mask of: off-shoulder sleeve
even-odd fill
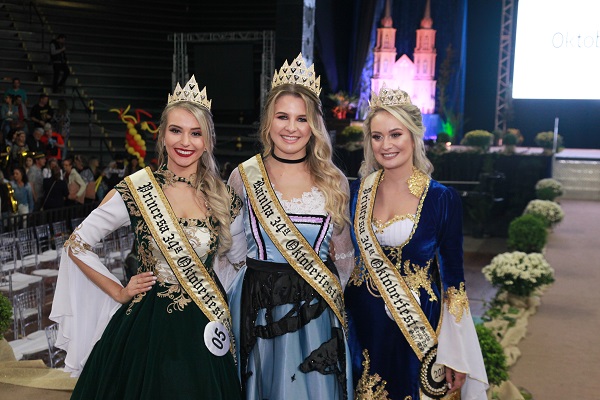
[[[217,259],[214,265],[214,269],[223,286],[227,291],[240,270],[245,264],[247,253],[247,244],[244,229],[244,220],[245,208],[242,204],[244,199],[243,184],[237,167],[231,174],[228,183],[231,188],[240,202],[239,211],[230,225],[230,229],[232,237],[232,245],[228,251]]]
[[[101,336],[111,317],[121,304],[115,301],[91,281],[72,260],[66,252],[69,248],[74,256],[96,271],[120,284],[119,280],[104,266],[99,258],[93,251],[93,247],[100,242],[106,235],[120,227],[130,224],[130,219],[121,195],[117,192],[106,202],[93,211],[72,234],[62,250],[60,267],[50,319],[60,324],[55,346],[66,350],[65,369],[74,376],[79,375],[95,343]]]

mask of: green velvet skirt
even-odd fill
[[[240,385],[234,360],[230,352],[220,358],[209,352],[204,343],[204,329],[208,321],[200,309],[191,301],[179,310],[170,297],[159,297],[156,293],[164,293],[167,289],[156,284],[141,301],[131,306],[125,304],[113,316],[100,339],[94,347],[73,392],[72,399],[117,399],[121,400],[148,399],[241,399]]]

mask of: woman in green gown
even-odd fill
[[[220,179],[213,153],[215,134],[205,89],[199,91],[193,76],[183,89],[178,84],[162,114],[157,142],[160,167],[156,172],[144,169],[128,177],[106,196],[102,203],[73,233],[64,248],[51,318],[60,324],[57,345],[67,351],[66,368],[75,376],[80,374],[72,399],[240,399],[240,386],[234,359],[233,341],[229,340],[230,316],[222,287],[212,268],[213,260],[231,246],[230,224],[240,211],[241,201]],[[140,268],[124,288],[93,251],[106,235],[130,224],[132,229]]]

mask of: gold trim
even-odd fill
[[[432,282],[429,274],[429,270],[432,260],[427,261],[426,265],[422,267],[417,264],[412,264],[410,260],[406,260],[403,265],[403,269],[407,285],[414,291],[418,292],[419,288],[423,288],[430,296],[430,301],[438,301],[438,298],[432,288]]]
[[[376,372],[372,375],[369,374],[370,370],[370,358],[367,349],[364,349],[362,353],[364,359],[362,363],[363,369],[362,375],[357,384],[355,392],[355,400],[391,400],[388,396],[389,394],[385,389],[387,382],[380,377]]]
[[[80,236],[77,231],[80,230],[81,226],[80,224],[70,235],[68,240],[66,240],[63,246],[66,249],[70,249],[73,255],[75,255],[88,252],[88,251],[92,252],[93,250],[90,244],[84,242]]]
[[[407,181],[408,187],[411,194],[416,197],[420,199],[422,195],[425,190],[425,188],[429,186],[430,177],[415,167],[413,165],[413,170],[411,175]]]
[[[377,219],[374,219],[373,222],[376,228],[376,233],[383,233],[385,229],[386,228],[390,226],[396,222],[408,219],[409,220],[416,224],[417,218],[415,215],[409,214],[405,214],[403,215],[396,215],[392,218],[389,220],[385,222],[383,222]]]
[[[465,286],[464,282],[461,282],[458,290],[453,286],[448,288],[445,294],[445,299],[447,300],[448,310],[451,315],[453,315],[458,324],[461,320],[465,311],[468,316],[470,310],[468,298],[466,293]]]

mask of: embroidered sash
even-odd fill
[[[235,355],[230,312],[227,303],[217,285],[192,247],[177,219],[169,203],[149,168],[148,167],[124,178],[135,201],[160,250],[177,278],[181,286],[209,320],[218,322],[225,326],[231,339],[230,351]]]
[[[385,254],[376,238],[371,222],[377,189],[383,171],[379,170],[364,178],[359,189],[354,222],[354,230],[361,256],[367,269],[383,299],[388,310],[422,364],[422,369],[420,375],[421,387],[428,396],[435,398],[441,397],[447,390],[445,383],[444,368],[435,364],[437,349],[437,337],[433,328],[427,319],[401,274],[390,261]]]
[[[248,198],[260,224],[286,260],[303,279],[325,299],[345,329],[347,328],[345,316],[343,294],[340,282],[337,278],[326,266],[319,256],[306,239],[298,230],[282,207],[271,185],[260,155],[256,155],[239,166],[239,171],[245,187]]]

